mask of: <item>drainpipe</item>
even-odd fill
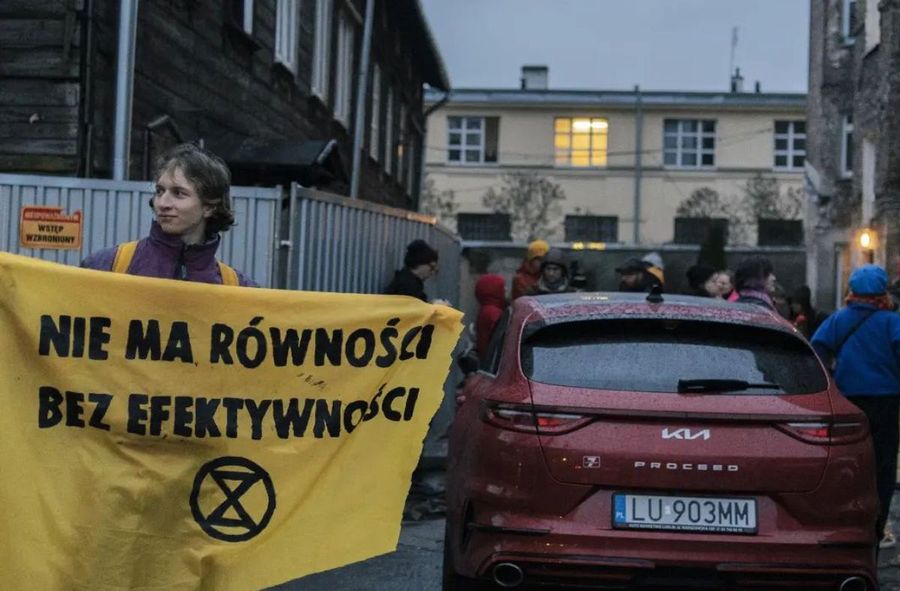
[[[364,133],[366,109],[366,93],[368,81],[368,73],[370,61],[372,29],[373,25],[375,0],[366,0],[366,7],[363,40],[361,50],[360,70],[358,82],[356,108],[355,126],[353,142],[353,158],[350,197],[354,199],[358,198],[362,160],[362,140]]]
[[[135,48],[136,42],[136,31],[139,0],[121,0],[120,4],[116,76],[116,105],[114,135],[113,180],[126,180],[128,175],[130,146]]]
[[[633,240],[635,245],[639,245],[641,241],[640,225],[641,215],[641,192],[642,170],[642,131],[643,125],[642,98],[639,86],[635,85],[635,155],[634,172],[635,176],[634,193],[634,213]]]
[[[82,90],[79,108],[78,154],[78,167],[77,176],[89,178],[92,174],[93,94],[93,32],[94,8],[93,0],[85,0],[80,14],[81,26],[80,61],[79,65]]]
[[[428,127],[427,123],[430,115],[445,105],[449,101],[450,93],[448,90],[441,99],[430,107],[423,113],[422,124],[422,137],[420,153],[420,162],[418,190],[415,201],[417,212],[420,202],[421,196],[421,192],[424,186],[425,177],[426,173],[425,168],[427,157],[427,143]]]

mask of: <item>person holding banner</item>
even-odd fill
[[[91,254],[81,262],[81,267],[151,277],[176,279],[206,283],[257,287],[255,282],[226,264],[217,261],[215,256],[221,240],[219,233],[228,230],[234,223],[230,194],[231,175],[227,165],[217,156],[192,144],[181,144],[167,151],[158,161],[155,177],[155,196],[149,201],[156,218],[152,223],[148,236],[139,241],[126,243]]]

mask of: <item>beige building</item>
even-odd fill
[[[729,227],[729,242],[755,244],[802,244],[801,188],[805,149],[805,98],[804,94],[586,91],[553,90],[546,88],[547,70],[541,67],[523,67],[523,89],[454,89],[447,97],[434,91],[425,98],[434,108],[427,122],[426,172],[436,191],[453,190],[457,219],[445,219],[467,240],[526,240],[515,216],[492,210],[482,202],[487,189],[501,190],[507,173],[536,173],[560,186],[566,196],[550,224],[549,239],[559,242],[591,241],[649,244],[700,242],[713,217]],[[781,195],[762,212],[743,198],[747,182],[760,174],[764,184]],[[678,207],[703,187],[716,191],[720,204],[710,203],[710,193],[685,215],[678,216]],[[732,83],[740,91],[740,78]],[[756,217],[766,218],[758,226]]]

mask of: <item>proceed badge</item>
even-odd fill
[[[72,214],[64,214],[62,207],[42,207],[26,206],[21,209],[20,226],[20,242],[22,247],[40,249],[80,249],[82,242],[82,216],[81,211],[77,211]]]

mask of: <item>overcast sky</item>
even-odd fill
[[[636,84],[647,90],[727,90],[733,26],[739,29],[735,62],[745,79],[745,89],[752,89],[754,81],[760,80],[763,91],[807,92],[809,0],[421,0],[453,87],[518,88],[522,64],[549,65],[550,89],[631,89]]]

